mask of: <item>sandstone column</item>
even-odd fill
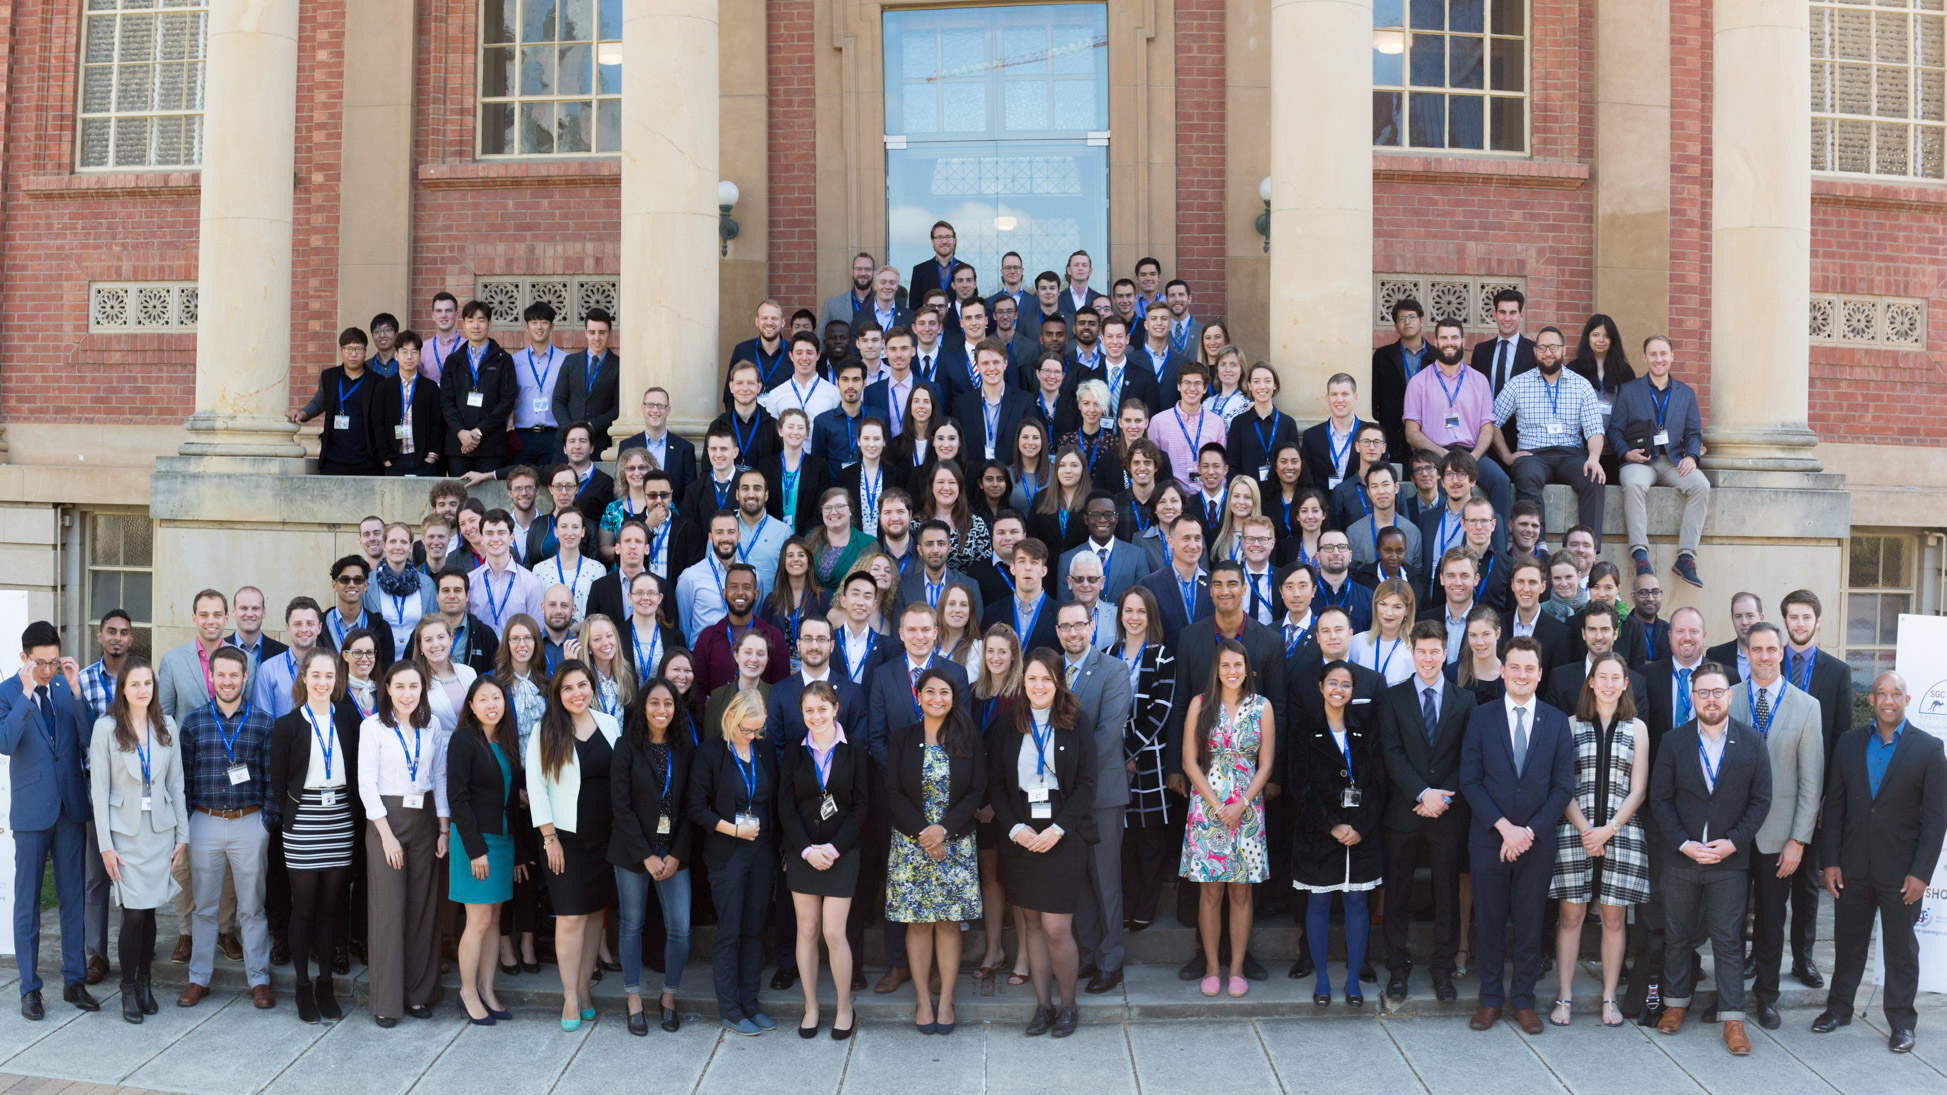
[[[1368,373],[1373,323],[1372,287],[1373,261],[1371,99],[1372,0],[1271,0],[1271,210],[1269,312],[1270,359],[1282,374],[1281,406],[1302,420],[1325,418],[1324,381],[1337,371],[1363,377]]]
[[[719,411],[718,335],[719,27],[716,0],[627,0],[624,17],[621,212],[621,417],[611,431],[617,440],[641,430],[640,399],[644,387],[660,384],[671,392],[673,430],[698,435]]]
[[[1721,0],[1715,7],[1713,46],[1715,60],[1713,130],[1712,328],[1707,467],[1752,471],[1819,471],[1822,466],[1811,454],[1817,439],[1808,426],[1809,352],[1807,322],[1810,271],[1809,8],[1798,0]],[[1699,348],[1686,355],[1693,361],[1702,358]]]
[[[199,235],[199,334],[196,358],[196,410],[186,424],[190,435],[179,450],[190,456],[300,457],[304,450],[294,439],[295,427],[287,421],[291,360],[292,229],[299,0],[214,0],[209,13]]]

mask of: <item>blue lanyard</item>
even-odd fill
[[[712,476],[711,485],[715,494],[718,509],[726,508],[730,496],[734,488],[735,478],[728,484],[721,484]]]
[[[1327,429],[1327,436],[1331,467],[1335,470],[1339,469],[1348,455],[1361,424],[1360,420],[1356,414],[1346,435],[1344,446],[1340,446],[1333,438],[1333,432],[1328,422]]]
[[[646,651],[641,640],[641,628],[632,627],[632,644],[636,657],[636,664],[639,677],[645,677],[653,673],[657,665],[662,643],[659,629],[651,628],[651,642]]]
[[[1646,661],[1655,661],[1654,630],[1654,623],[1645,627],[1644,634],[1646,653]]]
[[[402,392],[400,422],[401,426],[409,420],[411,409],[411,405],[419,378],[416,374],[409,382],[406,378],[401,377],[400,381]],[[341,407],[345,398],[342,394],[340,400]]]
[[[151,760],[153,744],[153,738],[146,736],[137,742],[137,750],[142,773],[145,795],[151,784]],[[154,727],[151,721],[150,729],[152,735]],[[219,721],[219,732],[221,732],[221,725]]]
[[[1493,572],[1496,556],[1490,552],[1487,556],[1485,566],[1476,587],[1476,601],[1480,600],[1488,580]]]
[[[433,359],[436,365],[442,366],[447,358],[465,341],[464,336],[460,335],[455,336],[444,352],[440,351],[438,334],[434,334],[432,341]]]
[[[988,404],[983,394],[982,399],[982,411],[986,445],[991,450],[995,448],[996,436],[998,429],[998,421],[1001,409],[1001,404]]]
[[[1346,765],[1343,774],[1349,783],[1357,783],[1354,774],[1350,750],[1349,727],[1347,731],[1335,731],[1335,736],[1341,733],[1345,735],[1345,742],[1339,749]]]
[[[589,355],[586,360],[585,377],[586,386],[585,391],[585,398],[592,396],[601,367],[606,355]]]
[[[864,668],[869,662],[873,648],[876,642],[877,632],[868,629],[866,633],[865,648],[856,664],[850,664],[852,660],[847,652],[846,657],[848,664],[847,669],[848,675],[854,683],[862,683],[861,675]],[[849,635],[849,629],[840,628],[844,634]],[[841,643],[841,650],[848,650],[845,644]]]
[[[1401,640],[1395,639],[1382,662],[1378,657],[1378,642],[1374,644],[1375,669],[1383,676],[1387,673],[1391,658],[1396,653]]]
[[[1697,735],[1699,756],[1703,767],[1709,789],[1714,792],[1718,768],[1721,764],[1722,754],[1720,751],[1718,766],[1712,764],[1704,744],[1705,733],[1700,728]]]
[[[477,357],[470,343],[466,348],[467,359],[474,386],[477,390],[479,379],[480,367],[487,351],[486,346],[482,346]]]
[[[499,629],[501,617],[511,597],[512,590],[517,577],[510,565],[508,576],[508,581],[497,605],[492,587],[492,571],[490,567],[482,576],[482,581],[486,588],[487,604],[495,629]]]
[[[944,581],[938,582],[926,581],[925,586],[926,599],[929,606],[937,608],[939,599],[943,590]]]
[[[754,809],[756,781],[755,748],[753,743],[751,759],[747,762],[738,756],[733,746],[730,751],[746,789],[746,809]]]
[[[345,637],[350,629],[366,627],[366,613],[362,608],[355,624],[350,627],[346,626],[343,620],[341,609],[335,607],[327,618],[327,622],[331,627],[335,638],[340,648],[343,649]]]
[[[1126,364],[1123,368],[1105,369],[1105,382],[1110,391],[1110,402],[1112,406],[1119,406],[1121,391],[1126,372]]]
[[[1747,704],[1752,725],[1757,728],[1762,736],[1768,739],[1769,726],[1776,716],[1779,704],[1772,705],[1761,722],[1757,716],[1755,699],[1761,687],[1752,682],[1747,690]],[[1778,697],[1781,705],[1785,694],[1782,688]],[[1785,687],[1789,687],[1788,681]]]
[[[1269,439],[1264,432],[1263,420],[1253,414],[1253,429],[1260,443],[1260,447],[1268,464],[1270,459],[1272,443],[1276,439],[1281,418],[1281,411],[1275,410],[1271,422]]]
[[[558,553],[554,559],[560,584],[568,586],[571,592],[579,588],[579,576],[582,570],[584,560],[578,553],[576,572],[572,581],[567,577],[563,568]]]
[[[875,470],[869,480],[861,466],[860,477],[860,488],[862,507],[861,521],[868,515],[876,515],[878,508],[878,501],[882,493],[883,483],[883,469]]]
[[[739,560],[743,562],[749,562],[749,551],[755,546],[757,541],[770,519],[768,514],[761,516],[755,528],[751,530],[747,540],[740,534],[737,552]]]
[[[647,560],[647,564],[653,564],[658,554],[662,552],[663,548],[667,541],[673,521],[666,518],[658,532],[652,538],[651,549]],[[579,573],[579,562],[578,564],[577,578]],[[668,562],[665,556],[665,567]]]
[[[1044,719],[1035,718],[1031,716],[1031,731],[1036,748],[1036,772],[1038,776],[1045,772],[1045,753],[1046,743],[1052,736],[1052,732]]]
[[[335,739],[335,724],[332,733],[327,733],[318,727],[318,722],[307,704],[301,705],[301,709],[314,732],[324,763],[324,775],[327,780],[332,778],[333,743]]]
[[[348,414],[346,403],[349,395],[356,393],[366,378],[362,376],[352,384],[348,391],[345,386],[344,379],[342,372],[337,381],[339,414]]]
[[[742,421],[733,408],[729,416],[733,431],[733,436],[737,443],[739,455],[747,460],[751,444],[755,439],[762,420],[761,410],[751,415],[751,425],[748,438],[741,426]],[[720,508],[724,492],[719,490],[718,495]]]
[[[1455,378],[1457,382],[1451,392],[1447,388],[1443,372],[1436,368],[1434,374],[1445,396],[1450,411],[1455,410],[1458,397],[1465,387],[1466,371],[1464,364],[1461,370]]]
[[[422,743],[420,729],[415,725],[414,741],[412,752],[407,755],[404,736],[396,724],[391,727],[398,741],[409,772],[409,780],[416,789],[420,754]]]
[[[537,392],[544,392],[548,389],[545,380],[548,374],[552,372],[554,365],[554,347],[549,345],[543,366],[537,369],[535,365],[534,356],[531,346],[527,349],[526,354],[529,373],[534,382]]]
[[[1192,438],[1180,412],[1180,408],[1172,408],[1172,412],[1178,423],[1180,432],[1185,441],[1189,446],[1189,455],[1192,465],[1196,461],[1200,448],[1200,443],[1204,425],[1204,419],[1200,410],[1197,416],[1198,424],[1196,436]]]
[[[1180,354],[1186,352],[1189,335],[1189,326],[1194,317],[1186,313],[1183,320],[1176,322],[1173,326],[1170,338],[1170,344],[1173,350]]]
[[[1187,581],[1179,578],[1177,582],[1183,599],[1186,617],[1186,622],[1195,619],[1196,580],[1195,576]]]
[[[768,391],[772,387],[771,378],[786,359],[788,343],[781,341],[779,347],[767,363],[760,339],[754,343],[753,347],[761,372],[761,386]]]
[[[238,713],[235,732],[224,732],[222,716],[214,700],[211,699],[209,707],[219,732],[219,738],[224,748],[227,757],[234,763],[234,745],[240,736],[248,717],[250,705],[246,699]],[[145,761],[145,784],[148,778]]]
[[[1046,602],[1046,595],[1038,595],[1032,614],[1029,616],[1026,627],[1021,626],[1021,611],[1018,597],[1012,599],[1012,612],[1017,634],[1023,644],[1026,644],[1036,625]]]
[[[916,720],[923,721],[923,713],[918,702],[916,687],[909,689]],[[920,668],[920,674],[922,677],[932,665],[937,654],[937,650],[928,653],[926,662]],[[1018,612],[1016,618],[1018,623]]]
[[[1317,593],[1327,606],[1345,609],[1349,603],[1350,593],[1353,583],[1348,579],[1341,588],[1338,598],[1335,600],[1328,591],[1328,585],[1321,579],[1317,588]]]
[[[813,376],[809,391],[800,391],[795,376],[787,378],[787,382],[794,397],[800,403],[800,408],[808,413],[808,397],[817,392],[820,377]]]
[[[1305,639],[1312,629],[1312,624],[1308,623],[1302,628],[1298,628],[1295,635],[1290,634],[1291,629],[1296,626],[1288,622],[1285,625],[1288,637],[1285,644],[1286,653],[1288,658],[1292,656]]]
[[[1152,363],[1152,367],[1160,384],[1165,373],[1170,351],[1166,350],[1160,356],[1145,343],[1143,349],[1150,358]]]
[[[1673,387],[1665,389],[1661,401],[1657,399],[1655,386],[1651,385],[1650,397],[1656,414],[1656,422],[1660,432],[1665,428],[1668,405],[1673,393]]]
[[[821,759],[820,753],[812,744],[808,733],[805,746],[812,756],[815,772],[821,792],[827,792],[830,769],[835,759],[836,740],[830,749],[825,750]]]
[[[1450,548],[1452,542],[1448,530],[1448,518],[1451,513],[1443,508],[1440,515],[1439,528],[1439,539],[1437,545],[1440,555]],[[1454,532],[1458,534],[1462,529],[1461,517],[1454,515],[1455,524]]]
[[[1098,455],[1102,442],[1102,433],[1099,428],[1092,445],[1078,430],[1077,435],[1078,445],[1082,448],[1091,477],[1093,480]]]

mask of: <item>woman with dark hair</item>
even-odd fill
[[[506,694],[515,741],[507,752],[518,766],[546,708],[550,674],[544,632],[538,621],[524,612],[509,618],[496,654],[496,665],[492,675]],[[542,916],[537,842],[527,838],[534,829],[525,799],[524,773],[515,780],[519,794],[515,796],[509,830],[524,837],[515,841],[512,898],[501,905],[500,973],[507,976],[541,971],[535,943]]]
[[[695,685],[697,675],[694,654],[686,648],[678,648],[665,653],[659,675],[669,682],[674,690],[677,706],[676,726],[679,733],[690,740],[692,749],[700,746],[705,735],[702,727],[704,710],[707,699]]]
[[[928,459],[909,480],[914,486],[915,496],[923,494],[923,486],[931,482],[933,470],[943,463],[953,463],[958,466],[978,453],[964,453],[963,434],[960,424],[950,417],[944,417],[934,429]]]
[[[886,459],[904,475],[909,475],[932,460],[931,440],[937,427],[942,424],[945,411],[939,405],[934,390],[923,384],[915,383],[909,389],[906,404],[895,423],[899,432],[890,444]]]
[[[638,704],[631,705],[621,741],[616,748],[609,775],[614,819],[607,857],[615,870],[619,922],[619,949],[631,1035],[646,1036],[648,1023],[640,996],[643,964],[643,934],[650,886],[656,890],[665,932],[660,1019],[663,1030],[675,1033],[680,1027],[675,996],[681,982],[690,944],[692,823],[682,805],[693,744],[679,720],[680,701],[674,684],[657,676],[643,686]]]
[[[1554,870],[1548,896],[1560,902],[1556,953],[1560,991],[1548,1018],[1553,1025],[1569,1026],[1572,1010],[1572,988],[1585,918],[1593,902],[1601,921],[1602,1024],[1619,1027],[1626,1021],[1616,1002],[1616,990],[1623,963],[1628,907],[1648,901],[1651,884],[1645,836],[1638,814],[1646,796],[1649,779],[1648,731],[1635,710],[1625,658],[1612,650],[1593,657],[1571,724],[1575,746],[1576,791],[1556,829]]]
[[[800,668],[800,658],[797,652],[798,627],[803,619],[825,615],[829,608],[823,585],[814,572],[812,552],[804,539],[795,536],[788,539],[780,549],[779,562],[770,593],[759,607],[759,619],[777,628],[784,636],[792,673]]]
[[[1125,815],[1122,868],[1124,909],[1131,931],[1148,927],[1153,920],[1169,857],[1170,816],[1174,795],[1166,789],[1162,758],[1169,721],[1175,705],[1175,669],[1173,653],[1164,642],[1159,606],[1149,588],[1136,584],[1122,594],[1117,611],[1117,642],[1109,650],[1128,671],[1133,701],[1123,751],[1130,761],[1130,800]]]
[[[1038,1006],[1026,1034],[1072,1035],[1078,1019],[1074,995],[1080,958],[1071,926],[1094,833],[1095,758],[1092,737],[1079,724],[1079,704],[1063,684],[1061,655],[1042,647],[1025,658],[1022,682],[1023,702],[1014,707],[1012,733],[996,731],[990,741],[989,769],[997,778],[990,796],[1001,836],[1000,863],[1010,900],[1026,912],[1025,943]],[[1060,1007],[1055,1007],[1053,990],[1059,985]]]
[[[1014,706],[1019,701],[1023,659],[1018,635],[1009,624],[999,623],[987,628],[980,642],[981,657],[977,672],[970,674],[972,698],[970,708],[985,754],[990,752],[997,730],[1012,732]],[[990,773],[988,799],[975,810],[977,857],[983,911],[985,954],[972,975],[977,982],[986,979],[1008,963],[1001,941],[1009,910],[998,860],[999,839],[990,798],[994,782]],[[1019,945],[1008,983],[1016,986],[1028,983],[1027,949]],[[1013,911],[1017,942],[1026,938],[1025,914],[1018,908]]]
[[[180,750],[175,739],[175,725],[156,701],[156,674],[144,659],[130,656],[117,678],[109,714],[94,722],[89,744],[92,815],[100,839],[102,862],[123,912],[118,948],[124,1019],[135,1024],[158,1011],[150,988],[156,941],[156,910],[180,889],[171,876],[172,865],[186,853],[189,837],[188,810]]]
[[[905,488],[906,478],[901,469],[886,463],[887,431],[885,424],[876,417],[865,417],[856,426],[858,459],[839,471],[834,480],[836,488],[843,490],[851,503],[851,513],[857,516],[856,527],[869,539],[877,536],[880,502],[887,487]],[[802,526],[810,532],[819,527],[813,522]]]
[[[1025,416],[1018,425],[1014,439],[1014,461],[1009,469],[1015,485],[1009,497],[1011,507],[1024,514],[1032,511],[1039,496],[1051,483],[1051,459],[1048,426],[1039,417]]]
[[[362,814],[349,786],[357,769],[360,711],[344,692],[342,663],[327,651],[315,650],[300,663],[294,709],[274,722],[267,778],[280,809],[283,850],[291,898],[288,938],[299,1018],[306,1023],[343,1018],[332,980],[334,956],[347,937],[347,893],[357,864],[356,837]],[[373,643],[370,632],[355,631],[347,635],[347,648]],[[315,981],[310,971],[314,959],[317,971]]]
[[[598,950],[592,933],[599,933],[606,907],[612,903],[614,879],[607,857],[611,825],[610,767],[621,729],[617,720],[594,705],[595,685],[592,672],[583,662],[568,658],[555,673],[547,709],[524,757],[529,807],[541,837],[547,872],[545,877],[556,918],[556,952],[564,994],[562,1028],[572,1032],[595,1015],[589,988]]]
[[[877,542],[854,526],[852,497],[843,487],[832,487],[817,500],[822,521],[802,542],[810,558],[812,575],[820,586],[829,586],[849,573],[862,553],[872,549]]]
[[[927,479],[916,524],[937,519],[947,523],[953,546],[948,565],[965,573],[976,561],[984,560],[990,553],[989,527],[986,521],[971,512],[964,478],[958,465],[950,460],[944,460],[933,467]]]
[[[1505,686],[1501,679],[1502,662],[1499,654],[1502,623],[1498,612],[1487,605],[1476,605],[1467,615],[1464,636],[1465,647],[1456,661],[1448,665],[1455,683],[1474,692],[1478,703],[1483,705],[1499,702],[1505,694]]]
[[[770,515],[783,521],[793,534],[802,535],[817,525],[816,501],[832,484],[828,462],[821,458],[812,456],[806,448],[811,429],[810,420],[801,408],[787,408],[777,420],[777,430],[782,450],[757,461],[756,466],[772,489],[766,505]]]
[[[1382,884],[1383,850],[1380,841],[1368,839],[1375,833],[1384,810],[1384,775],[1377,731],[1367,724],[1363,706],[1353,707],[1353,674],[1349,663],[1338,659],[1323,666],[1320,681],[1324,713],[1323,723],[1293,742],[1293,759],[1289,768],[1298,822],[1292,850],[1293,887],[1309,894],[1305,917],[1307,939],[1317,973],[1312,1002],[1319,1008],[1331,1006],[1328,958],[1332,897],[1335,892],[1343,897],[1347,956],[1346,1003],[1355,1008],[1364,1005],[1358,974],[1364,963],[1370,930],[1367,893]]]
[[[1151,507],[1154,519],[1146,526],[1135,543],[1144,550],[1147,564],[1152,572],[1170,566],[1170,548],[1166,530],[1188,510],[1189,498],[1183,487],[1172,478],[1163,481],[1152,496]]]
[[[495,952],[488,944],[489,933],[498,934],[500,905],[512,898],[514,868],[519,859],[515,846],[533,830],[525,828],[517,839],[514,825],[524,781],[515,744],[517,733],[507,691],[492,677],[475,680],[465,698],[454,735],[449,741],[443,793],[447,800],[453,828],[459,831],[463,854],[450,857],[449,898],[465,907],[465,923],[458,947],[458,965],[461,975],[460,1005],[474,1025],[491,1025],[512,1015],[500,1006],[494,990]]]
[[[446,739],[432,724],[425,673],[414,660],[404,660],[388,668],[381,685],[377,710],[359,728],[358,789],[367,823],[368,905],[368,980],[372,1017],[381,1028],[395,1027],[401,1014],[430,1019],[430,1004],[438,997],[438,889],[436,863],[447,854],[448,820],[433,789],[445,762]]]
[[[1288,440],[1274,440],[1268,462],[1271,474],[1262,487],[1261,511],[1273,519],[1280,552],[1290,539],[1298,534],[1299,526],[1297,508],[1306,485],[1302,451],[1298,440],[1294,437]]]
[[[1596,391],[1601,413],[1602,427],[1606,432],[1619,387],[1637,377],[1627,358],[1626,349],[1616,323],[1609,315],[1598,313],[1590,316],[1585,324],[1573,358],[1567,367],[1590,382]],[[1618,454],[1605,448],[1601,462],[1610,482],[1618,482]]]
[[[799,702],[805,739],[781,747],[777,814],[785,858],[785,880],[795,914],[797,963],[805,999],[804,1019],[799,1028],[801,1038],[814,1038],[819,1030],[818,979],[818,943],[822,934],[828,953],[838,1002],[831,1036],[837,1041],[849,1038],[855,1026],[852,1004],[853,956],[845,931],[859,876],[866,813],[869,800],[867,758],[864,743],[850,741],[837,721],[838,695],[832,683],[822,680],[805,683]]]
[[[952,681],[939,667],[930,667],[919,675],[915,690],[922,721],[898,730],[889,742],[886,775],[893,832],[888,870],[886,918],[907,925],[906,946],[917,999],[915,1023],[921,1034],[951,1034],[958,1024],[953,1002],[961,949],[960,924],[982,918],[982,899],[974,830],[977,812],[986,797],[986,762],[979,736]],[[928,984],[936,957],[942,983],[936,1009]]]
[[[1263,792],[1275,767],[1276,730],[1270,706],[1258,691],[1247,651],[1236,639],[1220,639],[1215,649],[1211,674],[1201,694],[1188,700],[1184,726],[1189,727],[1183,769],[1192,789],[1181,870],[1182,877],[1200,885],[1199,934],[1205,958],[1205,974],[1199,988],[1204,997],[1216,996],[1221,985],[1218,960],[1223,899],[1228,891],[1230,902],[1231,963],[1226,991],[1231,998],[1245,995],[1249,986],[1242,973],[1252,922],[1252,886],[1268,878]]]
[[[1054,558],[1084,542],[1090,536],[1081,515],[1093,486],[1086,467],[1086,461],[1078,447],[1069,444],[1058,453],[1053,464],[1052,480],[1038,496],[1028,519],[1028,533],[1042,540]]]
[[[692,761],[684,805],[691,822],[703,832],[703,853],[718,918],[712,965],[722,1027],[737,1035],[754,1036],[777,1026],[758,1006],[759,982],[765,956],[765,928],[777,863],[773,808],[779,785],[775,750],[760,744],[766,726],[764,693],[752,688],[732,696]]]
[[[1281,541],[1274,556],[1274,562],[1281,566],[1296,564],[1308,566],[1316,571],[1319,566],[1319,542],[1326,525],[1329,503],[1325,493],[1315,488],[1306,487],[1298,492],[1295,506],[1291,511],[1294,522],[1293,532]]]
[[[1006,464],[997,459],[989,459],[977,466],[973,474],[974,488],[971,503],[972,512],[990,526],[1000,511],[1011,508],[1011,498],[1015,488],[1012,474]]]

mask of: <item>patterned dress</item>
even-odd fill
[[[887,885],[886,920],[901,923],[935,923],[980,920],[982,913],[975,835],[971,834],[945,841],[946,854],[939,860],[932,859],[916,840],[895,829],[892,835]],[[950,790],[950,763],[942,745],[923,745],[924,811],[929,824],[938,824],[947,809]]]
[[[1602,857],[1590,858],[1583,849],[1579,833],[1566,817],[1558,823],[1556,856],[1549,894],[1551,899],[1622,906],[1643,903],[1651,896],[1646,839],[1639,820],[1641,809],[1610,840]],[[1617,723],[1606,731],[1594,722],[1571,721],[1575,747],[1576,801],[1586,820],[1593,826],[1605,825],[1628,797],[1635,745],[1634,731],[1643,725],[1639,720]]]
[[[1206,812],[1208,803],[1199,795],[1191,798],[1180,875],[1193,882],[1259,883],[1268,878],[1263,796],[1251,800],[1236,831],[1226,829],[1218,818]],[[1261,717],[1267,703],[1263,697],[1253,695],[1234,714],[1221,708],[1211,732],[1207,780],[1220,801],[1227,801],[1247,788],[1257,773]]]

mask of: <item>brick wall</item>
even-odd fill
[[[811,0],[767,0],[767,54],[769,201],[769,294],[783,303],[787,315],[801,306],[816,312],[820,304],[816,297],[817,259],[813,46],[815,29]],[[730,310],[745,310],[747,302],[728,302]]]
[[[1226,315],[1226,213],[1225,0],[1175,0],[1176,207],[1177,227],[1176,269],[1165,274],[1185,280],[1197,296],[1193,311],[1209,320]],[[1133,276],[1133,269],[1114,272],[1114,277]]]
[[[1695,387],[1705,419],[1709,423],[1709,341],[1711,326],[1710,280],[1712,239],[1710,226],[1712,176],[1709,150],[1711,129],[1712,16],[1707,4],[1671,3],[1671,149],[1670,334],[1676,347],[1679,376]],[[1623,332],[1626,344],[1639,347],[1642,336]]]

